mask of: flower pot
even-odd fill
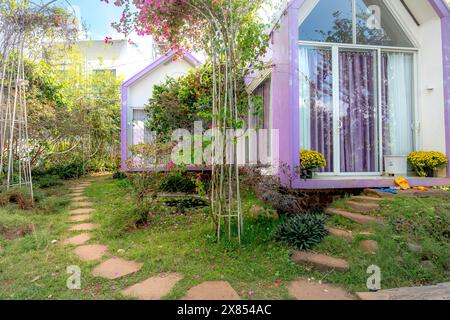
[[[301,172],[301,178],[306,180],[307,179],[312,179],[314,175],[314,169],[302,169]]]

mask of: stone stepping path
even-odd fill
[[[90,215],[75,215],[71,217],[69,217],[69,221],[74,222],[84,222],[92,219],[92,216]]]
[[[64,245],[75,245],[75,246],[84,244],[85,243],[91,239],[91,235],[84,233],[85,234],[80,234],[70,238],[66,239],[61,242]]]
[[[371,213],[376,211],[380,209],[380,205],[377,203],[366,202],[366,203],[356,201],[352,201],[350,200],[346,202],[347,207],[351,209],[353,211],[359,213]]]
[[[80,209],[76,209],[68,211],[68,213],[72,215],[89,214],[95,212],[95,209],[89,208],[78,208]]]
[[[78,196],[80,197],[75,197],[71,199],[71,200],[75,202],[78,201],[87,201],[88,199],[87,197],[83,196]]]
[[[224,281],[208,281],[200,284],[188,290],[187,294],[181,299],[186,300],[240,300],[240,298],[236,291],[234,290],[228,282]]]
[[[138,271],[143,267],[143,263],[139,263],[132,261],[128,261],[115,257],[105,261],[96,267],[95,267],[91,274],[94,276],[101,277],[112,280],[134,273]]]
[[[288,291],[290,295],[294,297],[298,300],[354,300],[354,297],[345,290],[341,288],[330,285],[304,279],[299,279],[292,282],[288,287]]]
[[[323,254],[315,253],[300,251],[294,251],[291,256],[291,260],[296,263],[302,265],[310,266],[319,271],[326,272],[332,271],[343,272],[347,272],[349,269],[349,263],[345,260],[328,256]]]
[[[353,233],[350,231],[329,227],[326,228],[329,234],[329,235],[343,238],[348,241],[352,241],[354,237],[353,238]]]
[[[100,259],[107,253],[108,249],[108,247],[104,245],[93,244],[91,245],[85,245],[77,247],[74,251],[75,254],[83,261],[92,261]]]
[[[70,193],[69,196],[70,197],[74,197],[74,198],[83,196],[83,192],[72,192],[74,193]]]
[[[73,204],[77,207],[90,207],[94,206],[94,203],[89,201],[83,201],[79,202],[76,202]]]
[[[400,288],[383,290],[376,292],[361,292],[356,295],[362,300],[450,300],[450,282],[443,283],[433,286],[424,286],[420,287]]]
[[[360,249],[366,252],[374,254],[375,253],[378,251],[378,244],[376,241],[372,240],[364,240],[359,243]]]
[[[136,298],[140,300],[160,300],[169,293],[172,289],[183,277],[182,275],[175,273],[170,273],[166,274],[162,274],[149,278],[126,289],[120,292],[125,296]]]
[[[365,203],[369,202],[378,203],[388,200],[388,198],[375,197],[373,196],[360,195],[358,196],[353,196],[349,199],[352,201]]]
[[[387,192],[383,192],[375,189],[366,189],[362,192],[367,196],[372,197],[376,197],[386,199],[391,199],[395,197],[395,195]]]
[[[75,225],[68,230],[70,231],[87,231],[94,230],[98,228],[98,224],[94,223],[83,223]]]
[[[353,221],[359,224],[368,225],[378,224],[382,224],[384,222],[381,218],[363,215],[355,213],[350,212],[342,209],[332,208],[326,208],[325,212],[330,215],[338,215]]]

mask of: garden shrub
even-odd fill
[[[324,214],[317,214],[310,213],[306,214],[299,214],[288,218],[282,223],[278,227],[275,233],[275,239],[289,244],[300,250],[309,250],[322,241],[327,234],[325,226],[326,218]]]
[[[35,185],[36,185],[43,189],[52,187],[56,186],[60,186],[64,184],[63,183],[59,176],[60,175],[44,175],[40,177],[39,177],[34,181]]]
[[[185,192],[187,193],[195,191],[196,187],[195,183],[192,180],[187,174],[179,171],[175,172],[171,172],[166,174],[162,176],[160,183],[160,190],[167,192]]]
[[[119,171],[114,172],[113,177],[113,179],[117,180],[124,179],[127,177],[125,173],[123,171],[119,170]]]

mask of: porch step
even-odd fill
[[[330,215],[338,215],[353,221],[357,223],[367,225],[378,224],[382,224],[383,220],[380,218],[373,217],[350,212],[347,211],[342,209],[332,208],[326,208],[325,212]]]
[[[450,282],[430,286],[412,287],[399,288],[383,290],[376,292],[360,292],[356,293],[358,297],[362,300],[430,300],[450,300]]]
[[[316,253],[312,253],[301,251],[294,251],[291,256],[291,260],[297,264],[311,266],[315,269],[322,272],[336,271],[339,272],[347,272],[349,269],[349,263],[345,260],[336,258],[321,254]]]
[[[386,198],[392,198],[396,195],[387,192],[383,192],[375,189],[366,189],[362,192],[367,196],[371,197]]]
[[[378,203],[387,200],[387,198],[381,198],[377,196],[371,196],[361,195],[359,196],[353,196],[348,200],[352,201],[365,203],[369,202],[370,203]]]
[[[380,207],[378,203],[368,203],[370,202],[365,203],[354,201],[347,201],[346,204],[352,211],[360,213],[369,213],[375,211],[377,211]]]
[[[352,241],[353,239],[353,233],[350,231],[329,227],[326,228],[326,229],[329,234],[329,235],[338,237],[343,238],[348,241]]]

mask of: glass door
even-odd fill
[[[338,50],[339,78],[339,105],[333,107],[338,108],[339,116],[338,126],[339,146],[339,168],[341,174],[380,174],[379,137],[378,76],[377,50],[343,49]]]

